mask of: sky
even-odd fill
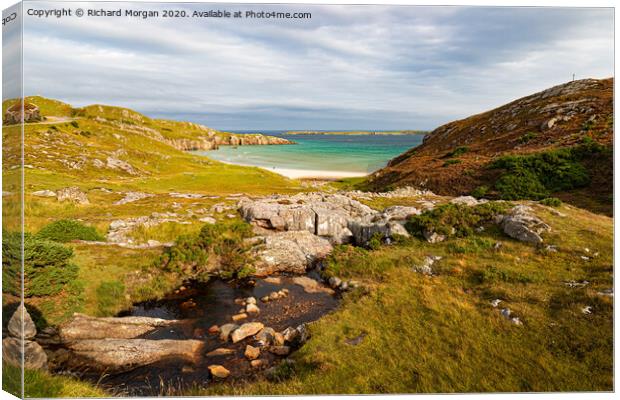
[[[237,10],[312,12],[312,19],[160,19],[76,17],[56,18],[26,17],[24,24],[24,93],[54,98],[79,106],[97,103],[128,107],[149,116],[197,122],[217,129],[240,130],[315,129],[331,130],[432,129],[447,122],[475,114],[572,79],[613,77],[613,9],[354,6],[173,4],[174,8],[188,11]],[[171,7],[155,3],[65,3],[66,7],[89,9],[139,9],[160,11]],[[63,3],[24,3],[39,9],[60,8]]]

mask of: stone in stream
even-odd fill
[[[252,360],[250,363],[252,368],[259,368],[264,365],[266,365],[266,364],[265,360],[261,359],[255,359],[257,360]]]
[[[271,346],[269,347],[269,351],[273,354],[281,356],[285,356],[289,354],[290,352],[290,347],[288,346]]]
[[[232,331],[231,338],[234,344],[250,336],[254,335],[264,328],[263,324],[259,322],[249,322],[251,323],[246,323],[242,325],[233,332]]]
[[[226,348],[218,348],[214,350],[213,350],[206,354],[207,357],[212,357],[230,355],[235,353],[235,350]]]
[[[117,317],[101,318],[91,317],[83,314],[75,313],[72,319],[66,323],[60,326],[58,334],[62,342],[69,342],[78,340],[93,339],[125,339],[134,338],[150,332],[158,328],[181,324],[180,320],[166,320],[157,318],[141,317]]]
[[[254,337],[261,346],[266,346],[271,345],[274,341],[276,333],[274,329],[269,327],[265,327]]]
[[[248,304],[245,309],[247,313],[259,313],[260,311],[260,309],[255,305],[257,304]]]
[[[261,301],[266,303],[270,301],[270,297],[268,296],[263,296],[261,299]]]
[[[254,304],[255,306],[256,302],[256,299],[253,297],[249,297],[245,299],[245,303],[249,305],[250,304]]]
[[[284,336],[282,333],[276,332],[273,339],[273,344],[277,346],[281,346],[285,344],[285,341]]]
[[[249,360],[253,360],[257,359],[260,355],[260,348],[254,347],[250,345],[247,345],[244,353],[245,357]]]
[[[208,333],[212,334],[216,334],[220,332],[220,328],[216,325],[212,325],[208,330]]]
[[[311,278],[304,276],[293,277],[293,282],[297,285],[302,286],[306,293],[319,293],[324,292],[322,293],[334,294],[333,290],[320,284],[319,282]]]
[[[223,341],[228,341],[230,334],[234,331],[239,328],[239,325],[230,323],[232,324],[225,324],[220,327],[220,339]]]
[[[163,360],[173,358],[180,358],[195,362],[199,360],[205,342],[198,340],[174,340],[164,339],[160,340],[138,339],[90,339],[86,340],[78,340],[64,344],[73,354],[69,361],[74,361],[83,366],[85,364],[91,368],[99,371],[114,372],[121,372],[128,371],[137,367],[148,365]]]
[[[249,316],[245,313],[240,313],[232,316],[233,321],[238,321],[244,319],[245,319]]]
[[[230,374],[230,371],[226,369],[226,368],[220,365],[211,365],[209,366],[208,367],[209,371],[214,378],[223,379],[227,378]]]

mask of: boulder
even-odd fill
[[[33,192],[32,191],[32,195],[40,197],[56,197],[56,192],[55,192],[51,190],[41,190]]]
[[[59,336],[62,342],[69,342],[78,340],[93,339],[104,339],[108,338],[121,339],[128,339],[140,336],[162,327],[167,327],[180,324],[182,321],[143,317],[110,317],[100,318],[88,316],[83,314],[75,313],[73,318],[59,327]]]
[[[380,220],[375,222],[369,221],[351,221],[349,226],[354,238],[354,242],[358,245],[366,245],[372,237],[378,234],[383,238],[389,238],[395,235],[409,236],[409,233],[400,222]]]
[[[37,332],[35,325],[28,312],[22,304],[20,304],[9,321],[8,326],[8,331],[9,335],[13,337],[18,339],[33,340]]]
[[[169,358],[180,358],[195,362],[199,360],[204,344],[201,340],[170,340],[166,339],[160,340],[136,339],[88,339],[86,340],[79,340],[67,343],[66,347],[78,358],[71,357],[70,362],[77,362],[81,365],[85,364],[92,369],[109,372],[122,372]]]
[[[255,249],[255,253],[257,260],[255,265],[256,275],[269,275],[277,272],[304,273],[308,267],[312,266],[317,261],[328,255],[332,250],[332,246],[328,240],[314,235],[306,231],[292,231],[288,232],[281,232],[260,238],[264,245],[259,246]]]
[[[22,342],[23,344],[23,366],[28,369],[47,369],[47,355],[41,346],[36,342],[27,340],[23,341],[14,337],[8,337],[2,340],[2,351],[3,361],[7,362],[15,366],[22,367]]]
[[[261,322],[250,322],[242,325],[234,331],[232,332],[231,336],[231,340],[236,343],[248,337],[256,334],[265,327]]]
[[[244,353],[245,357],[249,360],[253,360],[257,359],[260,355],[260,348],[254,347],[250,345],[247,345]]]
[[[89,201],[87,197],[86,193],[82,192],[79,187],[68,187],[59,190],[56,194],[57,200],[62,202],[63,201],[70,201],[79,204],[89,204]]]
[[[230,334],[238,328],[239,328],[239,325],[230,323],[232,324],[225,324],[220,327],[220,340],[224,341],[228,341]]]
[[[422,212],[418,208],[414,207],[402,206],[392,206],[385,209],[381,214],[382,219],[389,221],[391,220],[406,221],[410,217],[414,215],[418,215]]]
[[[475,198],[471,196],[462,196],[451,199],[450,202],[452,204],[470,206],[475,206],[483,202],[484,201],[480,201]]]
[[[511,209],[508,215],[505,215],[502,219],[500,225],[503,231],[509,236],[520,241],[534,244],[538,244],[543,242],[541,235],[546,232],[550,232],[551,228],[539,218],[533,214],[533,210],[529,207],[524,205],[519,205]]]
[[[126,192],[124,197],[113,204],[116,205],[121,205],[140,200],[146,198],[154,197],[154,195],[152,194],[140,192]]]

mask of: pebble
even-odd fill
[[[245,300],[240,298],[238,298],[234,300],[234,302],[235,304],[244,306],[245,304]]]
[[[260,359],[255,359],[257,360],[252,360],[250,363],[253,368],[259,368],[265,364],[264,360]]]
[[[491,305],[495,308],[497,308],[502,301],[503,300],[497,299],[491,301]]]
[[[212,325],[208,330],[209,333],[214,334],[218,333],[220,332],[220,328],[216,325]]]
[[[226,369],[226,368],[220,365],[209,365],[208,368],[210,372],[215,378],[224,379],[228,377],[230,375],[230,371]]]
[[[256,347],[250,346],[252,345],[247,345],[244,353],[245,357],[249,360],[253,360],[257,359],[260,355],[260,349]]]
[[[206,354],[207,357],[223,356],[226,355],[234,354],[236,352],[232,349],[224,348],[218,348],[214,350],[213,350]]]
[[[254,304],[248,304],[246,307],[246,312],[249,313],[259,313],[260,311],[260,309]]]
[[[254,304],[255,305],[257,303],[255,298],[253,297],[247,297],[249,298],[245,299],[245,303],[248,305]]]
[[[585,306],[582,310],[581,309],[582,313],[587,315],[592,314],[592,307],[590,306]]]
[[[265,296],[261,298],[261,301],[266,303],[267,302],[271,301],[270,300],[269,296]]]
[[[238,313],[240,314],[233,315],[232,318],[233,321],[238,321],[244,319],[245,319],[249,316],[245,313]]]
[[[231,333],[238,328],[239,328],[239,325],[230,323],[232,324],[225,324],[221,326],[220,331],[220,340],[225,341],[227,341]]]
[[[285,356],[289,354],[290,352],[290,347],[288,346],[270,346],[269,349],[270,352],[277,355],[281,356]]]

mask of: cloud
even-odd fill
[[[430,129],[445,122],[473,114],[570,79],[573,72],[579,77],[605,77],[613,75],[613,9],[353,6],[175,4],[189,11],[206,9],[269,10],[312,13],[312,20],[156,19],[100,18],[26,19],[24,68],[27,78],[24,92],[56,98],[78,105],[101,103],[126,106],[152,116],[191,120],[222,129]],[[126,8],[128,3],[79,4],[84,8]],[[164,4],[140,4],[141,9],[163,9]],[[38,8],[54,8],[52,4],[36,3]]]

